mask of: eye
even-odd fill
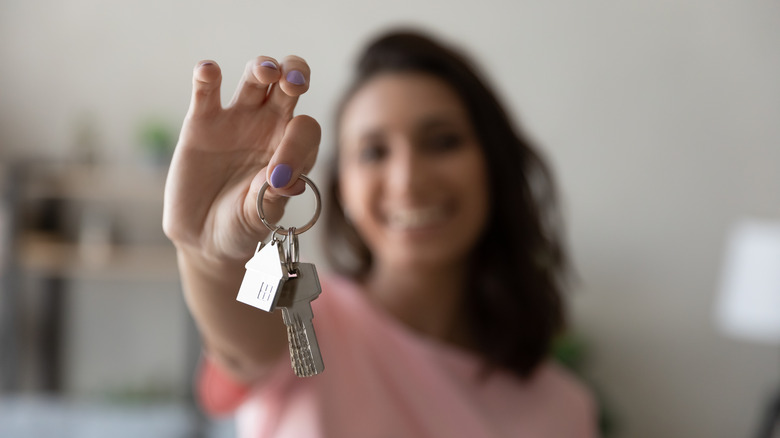
[[[380,142],[372,142],[365,145],[360,149],[359,153],[358,158],[361,163],[372,163],[377,162],[381,160],[387,156],[388,150],[387,146]]]
[[[453,132],[443,132],[430,135],[426,142],[426,149],[432,152],[447,152],[458,148],[463,142],[463,138],[460,134]]]

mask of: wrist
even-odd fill
[[[250,258],[242,259],[216,256],[200,247],[176,245],[177,257],[180,268],[192,273],[197,273],[201,276],[214,276],[222,278],[228,277],[236,273],[242,278],[246,262]]]

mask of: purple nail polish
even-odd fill
[[[286,80],[292,84],[297,85],[304,85],[306,82],[304,75],[299,71],[297,70],[291,70],[286,76]]]
[[[276,70],[279,68],[273,62],[269,61],[263,61],[260,65],[260,66]]]
[[[270,183],[272,187],[277,188],[283,187],[287,185],[290,181],[292,176],[292,169],[289,165],[283,164],[278,164],[272,172],[270,179]]]

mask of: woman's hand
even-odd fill
[[[165,190],[163,229],[177,247],[178,261],[185,300],[199,328],[205,348],[210,358],[220,364],[236,378],[246,382],[258,381],[285,354],[287,347],[285,328],[279,317],[238,302],[235,298],[245,271],[244,266],[259,241],[269,233],[256,213],[256,196],[263,183],[268,179],[274,187],[265,192],[264,208],[268,221],[275,222],[281,218],[286,197],[303,192],[306,185],[297,176],[311,169],[315,161],[320,137],[320,127],[314,119],[306,116],[292,117],[298,97],[308,90],[310,69],[302,58],[288,57],[280,64],[268,57],[260,57],[248,64],[231,104],[223,109],[220,102],[221,72],[215,62],[200,62],[194,71],[192,99],[170,167]]]
[[[231,103],[225,109],[221,105],[221,71],[214,61],[205,61],[196,65],[193,76],[193,92],[189,110],[183,124],[166,182],[163,222],[164,231],[180,251],[197,253],[207,259],[219,262],[240,261],[242,265],[251,255],[258,241],[263,239],[269,232],[259,219],[256,210],[256,196],[263,183],[268,180],[272,187],[265,193],[264,208],[268,220],[273,223],[281,218],[287,197],[305,191],[305,185],[297,176],[308,172],[315,163],[321,133],[319,124],[309,116],[292,116],[299,96],[309,89],[310,69],[302,58],[289,56],[281,64],[269,57],[260,57],[248,63]]]

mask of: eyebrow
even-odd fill
[[[416,124],[415,131],[420,132],[430,131],[431,130],[442,127],[460,127],[464,122],[460,120],[460,115],[455,112],[449,112],[442,114],[436,114],[426,118]]]
[[[455,111],[447,111],[430,115],[417,122],[413,127],[413,131],[417,134],[425,133],[443,127],[450,127],[463,128],[462,124],[468,122],[468,120],[464,121],[460,120],[461,115]],[[360,135],[358,139],[361,142],[382,137],[385,131],[384,127],[375,127]]]

